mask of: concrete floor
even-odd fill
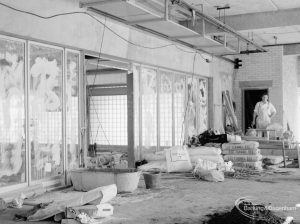
[[[262,177],[256,176],[246,180],[226,178],[225,182],[219,183],[214,183],[196,180],[189,176],[183,175],[164,175],[162,183],[162,188],[158,190],[146,190],[142,179],[139,187],[133,194],[125,194],[119,195],[111,202],[114,206],[114,216],[102,223],[115,224],[153,224],[157,223],[166,224],[188,224],[203,223],[206,215],[216,211],[226,210],[232,208],[236,199],[243,196],[253,196],[258,198],[265,203],[270,203],[274,206],[294,206],[300,203],[300,169],[290,169],[291,174],[274,174]],[[17,222],[11,221],[16,210],[11,209],[0,214],[0,224],[11,224]],[[295,211],[282,211],[286,215],[293,216],[297,223],[300,222],[300,207]],[[42,224],[54,223],[49,221],[47,222],[38,222]],[[29,222],[23,222],[27,224],[32,224]]]

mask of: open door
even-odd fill
[[[245,132],[249,127],[250,127],[253,119],[253,113],[256,103],[260,101],[263,94],[268,93],[268,89],[246,89],[248,90],[244,90],[244,113],[244,125],[243,127]]]

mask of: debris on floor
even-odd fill
[[[56,197],[45,199],[43,200],[49,203],[40,202],[32,203],[25,202],[29,204],[33,205],[33,208],[25,213],[16,215],[15,220],[41,221],[52,217],[57,222],[61,221],[70,215],[71,211],[74,211],[73,216],[83,224],[97,224],[93,219],[94,217],[90,217],[87,211],[91,212],[96,212],[95,214],[96,218],[103,217],[107,217],[108,215],[112,215],[113,207],[106,203],[116,196],[116,189],[112,194],[112,187],[108,186],[103,186],[105,187],[100,187],[87,192],[78,192],[72,191],[64,192],[57,192]],[[85,207],[83,206],[90,204],[92,206]],[[94,210],[90,208],[93,206]],[[117,187],[114,185],[110,185],[112,186]]]
[[[264,204],[253,204],[252,202],[244,200],[236,204],[231,211],[216,212],[212,214],[207,215],[208,220],[203,223],[208,224],[289,224],[293,223],[293,217],[284,217],[281,215],[276,214],[272,211],[267,208]]]
[[[124,153],[119,153],[113,152],[115,153],[108,152],[104,153],[103,151],[100,155],[97,155],[94,153],[90,156],[87,157],[86,167],[89,168],[107,168],[124,169],[128,168],[128,155]]]
[[[195,168],[194,173],[195,178],[204,180],[212,182],[220,182],[224,181],[224,173],[222,171],[218,170],[210,170],[196,169]]]

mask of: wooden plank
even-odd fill
[[[225,106],[232,121],[232,125],[233,125],[236,131],[239,130],[236,116],[234,113],[233,107],[229,97],[227,93],[224,90],[222,93],[224,97],[225,101]]]
[[[267,144],[269,143],[260,143],[259,146],[260,149],[273,149],[282,150],[282,143],[278,144],[271,143]]]
[[[128,137],[128,166],[132,168],[136,167],[135,166],[135,162],[134,137],[134,84],[133,73],[131,73],[127,75],[127,109],[128,123],[127,127]]]
[[[266,149],[259,149],[261,150],[261,154],[263,155],[267,155],[282,156],[282,150]],[[285,152],[285,156],[286,156],[291,159],[297,159],[298,157],[297,151],[296,150],[286,149]]]
[[[96,153],[97,155],[102,153],[103,152],[114,152],[127,153],[128,147],[127,145],[100,145],[98,144],[96,148]]]
[[[214,91],[213,84],[213,78],[208,78],[208,122],[209,126],[207,127],[212,128],[214,128],[214,116],[217,116],[214,113],[214,106],[213,101],[214,93],[213,89]],[[225,130],[225,125],[224,128]]]
[[[110,88],[90,88],[90,92],[89,90],[91,96],[105,96],[122,95],[127,95],[127,87],[125,86],[122,87],[118,86],[120,87]]]
[[[300,143],[296,142],[297,156],[299,168],[300,168],[300,149],[299,144]]]

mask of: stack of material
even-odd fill
[[[158,170],[162,172],[167,172],[167,165],[165,151],[160,151],[155,153],[149,152],[151,153],[145,153],[143,157],[147,162],[147,163],[138,167],[139,170],[143,172],[153,171],[154,170]]]
[[[199,159],[212,162],[218,164],[219,166],[223,166],[224,165],[224,161],[222,156],[221,153],[221,149],[219,148],[214,147],[198,146],[200,147],[189,148],[188,150],[192,165],[195,166]]]
[[[250,141],[244,141],[246,142],[238,143],[226,143],[222,145],[222,154],[224,154],[224,160],[227,161],[232,161],[233,163],[233,167],[236,169],[242,168],[241,169],[245,168],[258,170],[262,170],[262,156],[259,148],[259,144],[258,142]]]
[[[186,149],[189,157],[188,162],[189,164],[189,159],[193,167],[195,167],[199,160],[200,159],[205,161],[209,161],[215,163],[219,166],[224,166],[224,162],[223,158],[221,154],[221,149],[216,147],[212,147],[200,146],[198,147],[194,147]],[[184,152],[184,146],[176,146],[169,149],[155,153],[148,153],[144,155],[144,159],[147,160],[148,163],[139,167],[139,170],[144,171],[156,170],[160,170],[162,172],[170,172],[168,168],[167,167],[167,160],[170,156],[167,157],[167,155],[171,155],[171,151],[176,153],[178,150]],[[177,159],[172,158],[171,160],[175,162],[177,161],[175,161],[176,159],[179,163],[178,157]],[[187,171],[186,168],[185,171]]]

